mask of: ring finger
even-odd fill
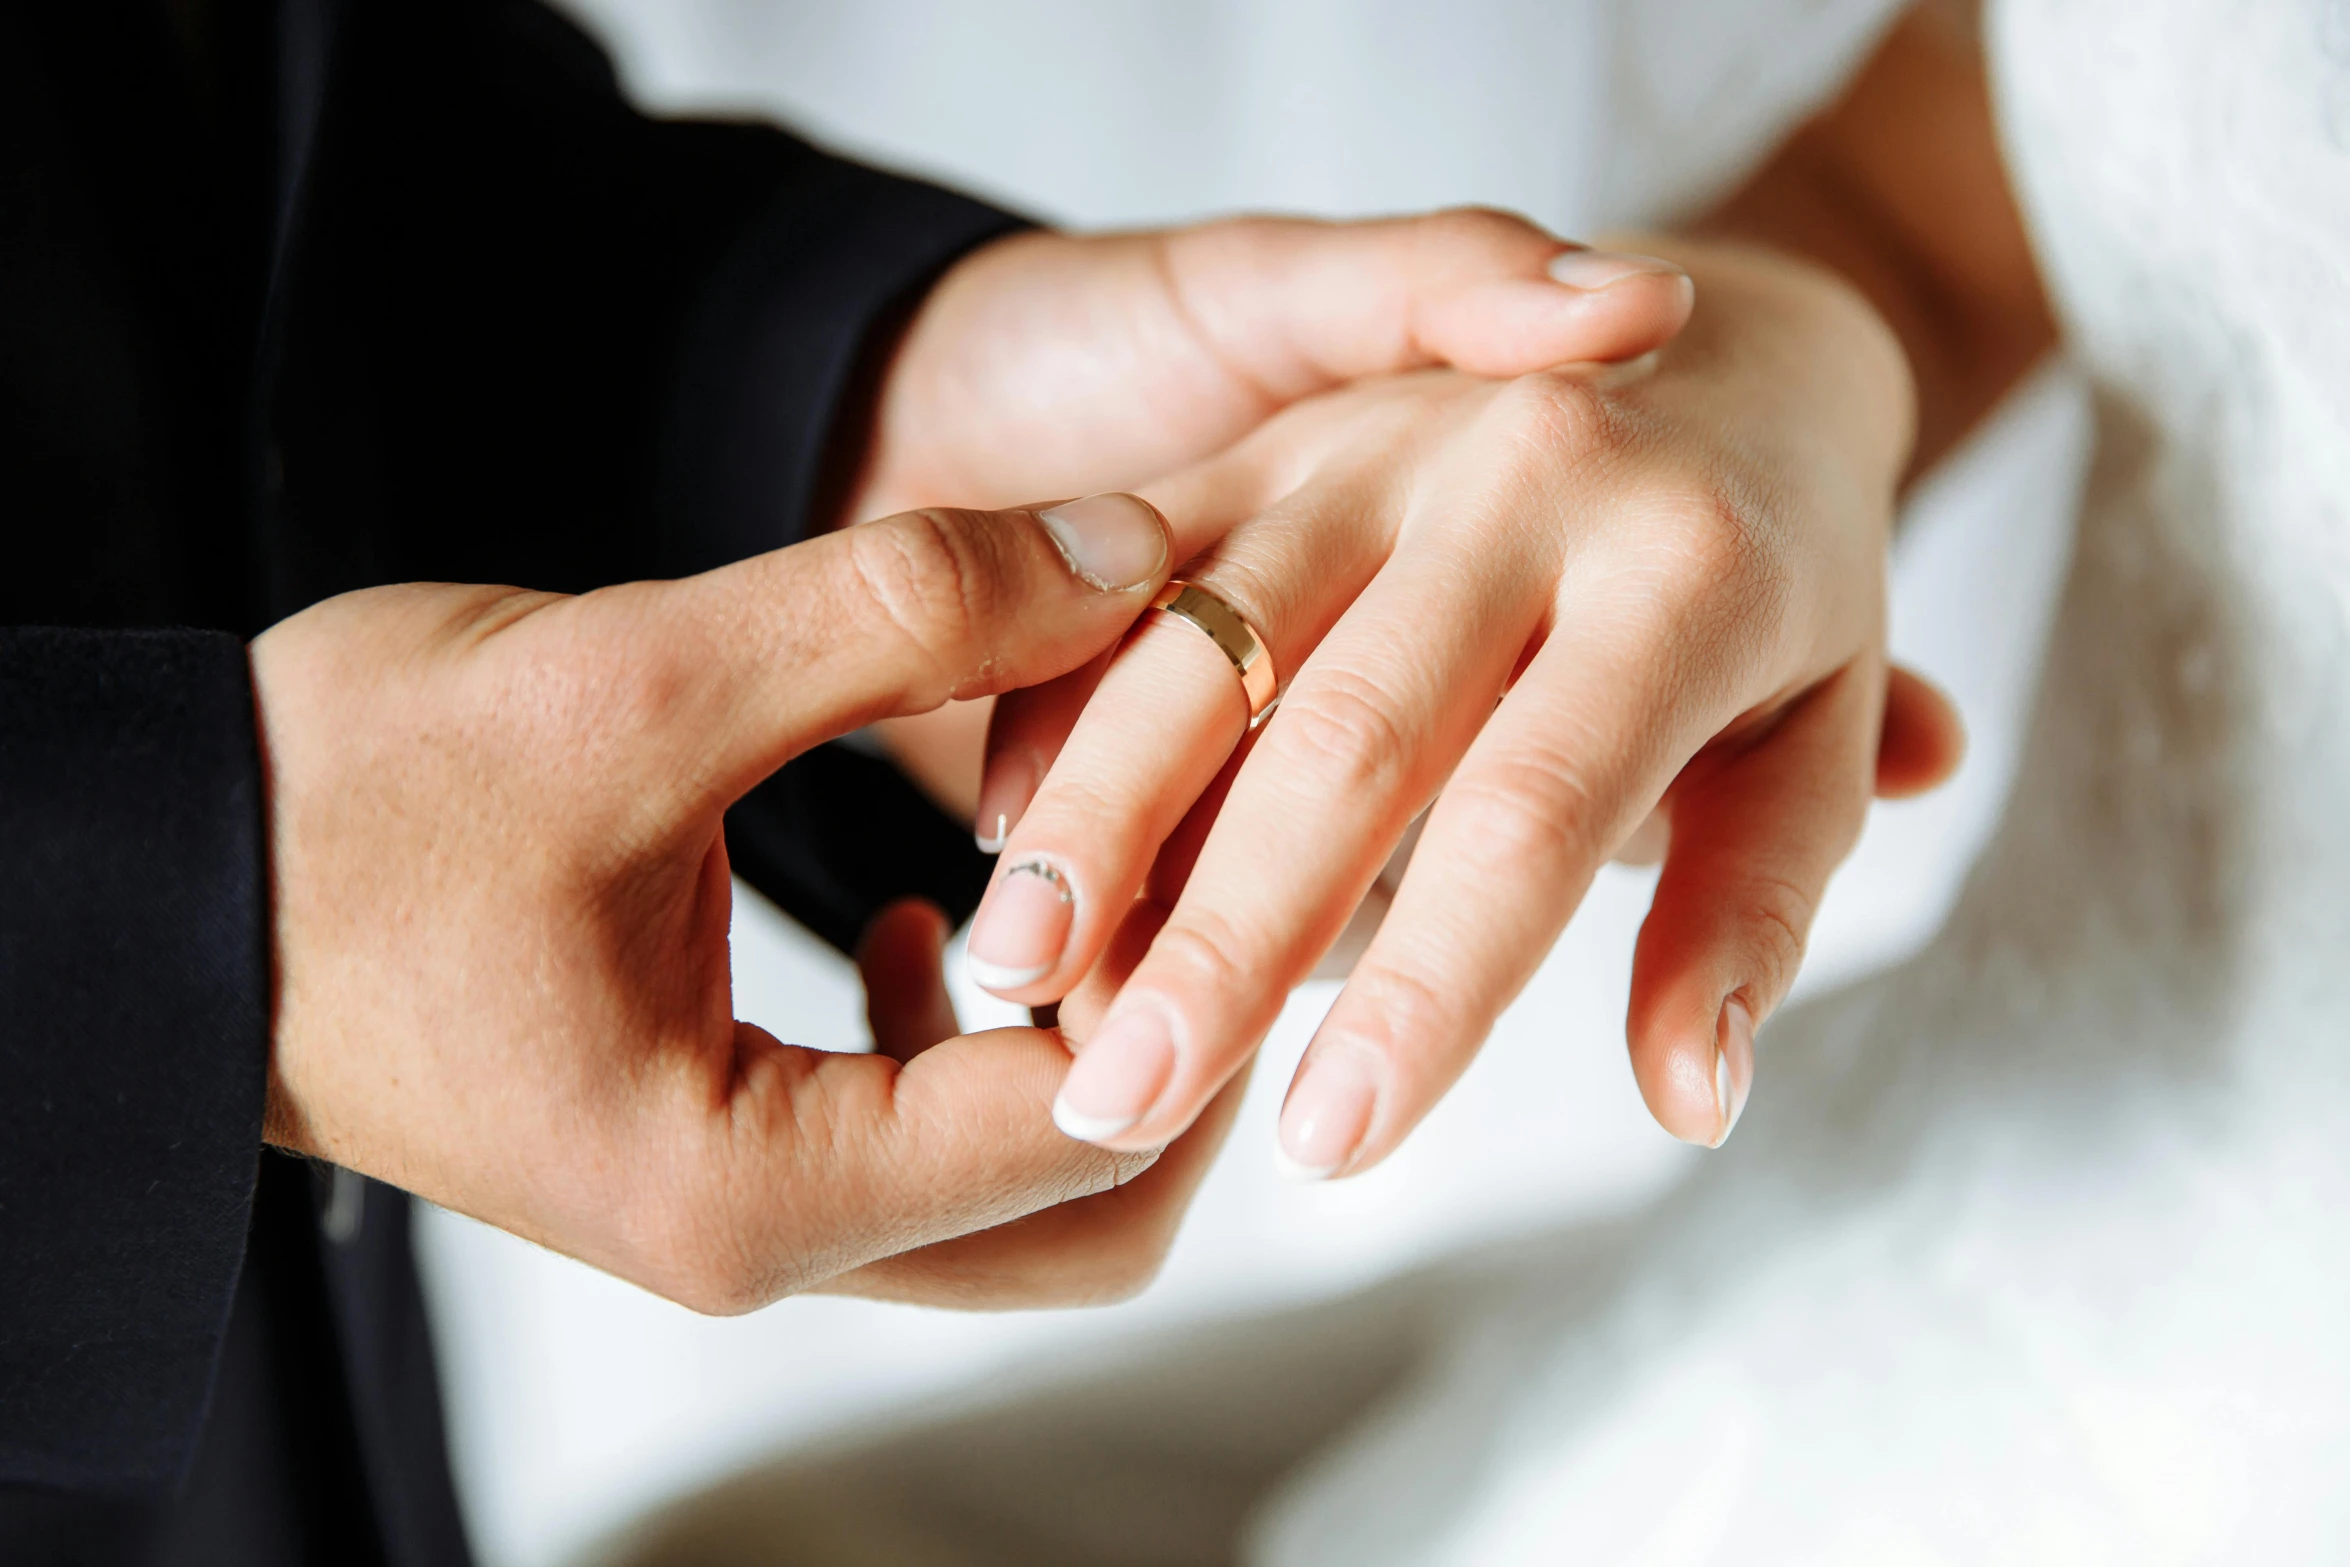
[[[974,978],[1001,996],[1035,1005],[1057,1000],[1083,977],[1136,894],[1161,844],[1223,765],[1250,722],[1250,703],[1233,661],[1203,629],[1163,613],[1145,622],[1114,657],[1050,764],[1050,772],[1008,835],[998,870],[974,922],[968,952]],[[1379,569],[1393,542],[1377,496],[1341,482],[1314,486],[1236,527],[1184,576],[1238,613],[1277,670],[1296,668]],[[1036,771],[1052,736],[1017,732],[1023,710],[1014,709],[990,749],[1018,763],[990,773]],[[1059,704],[1045,702],[1025,711],[1049,728]],[[1001,802],[982,807],[1009,817]]]

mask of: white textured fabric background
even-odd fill
[[[1744,1563],[2336,1564],[2350,1559],[2350,948],[2350,18],[2338,0],[2001,0],[1991,30],[2011,155],[2075,349],[2093,379],[2098,448],[2040,704],[2009,813],[1942,936],[1912,963],[1776,1024],[1760,1065],[1773,1101],[1609,1257],[1563,1249],[1455,1326],[1451,1356],[1264,1514],[1257,1559],[1271,1564]]]
[[[991,194],[1044,218],[1087,225],[1158,222],[1247,207],[1354,215],[1476,200],[1517,207],[1570,234],[1670,213],[1735,177],[1867,48],[1887,0],[1488,0],[1437,7],[1380,0],[575,0],[574,9],[617,47],[633,91],[657,106],[779,115],[839,145]],[[1631,941],[1649,884],[1643,873],[1611,872],[1460,1088],[1403,1152],[1370,1177],[1319,1189],[1285,1186],[1269,1161],[1277,1098],[1331,987],[1302,990],[1274,1034],[1234,1136],[1158,1286],[1113,1311],[972,1318],[813,1298],[731,1322],[706,1321],[468,1221],[428,1214],[420,1243],[441,1336],[461,1488],[488,1567],[540,1567],[660,1497],[939,1389],[1010,1378],[1075,1346],[1344,1288],[1472,1242],[1627,1210],[1668,1188],[1698,1161],[1648,1123],[1624,1062],[1620,1025]],[[1881,810],[1823,914],[1807,987],[1814,991],[1907,954],[1930,936],[2001,808],[2065,551],[2084,419],[2070,381],[2047,377],[1920,497],[1901,547],[1893,628],[1900,651],[1954,690],[1976,742],[1960,785],[1927,801]],[[860,1043],[860,1002],[847,967],[743,892],[736,921],[737,1009],[789,1039],[846,1049]],[[962,986],[967,1023],[1002,1020],[1002,1006]],[[1777,1098],[1769,1054],[1746,1140]]]

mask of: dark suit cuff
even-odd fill
[[[973,248],[1025,225],[1023,219],[940,188],[827,157],[807,185],[796,184],[735,242],[707,285],[683,335],[677,391],[663,445],[664,570],[676,576],[706,570],[796,542],[827,522],[820,512],[844,463],[853,466],[865,433],[861,426],[881,365],[904,320],[938,276]]]
[[[870,403],[898,331],[937,277],[975,247],[1024,225],[1017,217],[936,187],[826,158],[810,188],[798,185],[732,247],[690,320],[664,463],[664,571],[675,576],[702,571],[793,543],[823,526],[862,450]],[[727,834],[734,870],[816,934],[846,952],[883,905],[911,894],[939,903],[958,924],[976,906],[993,862],[974,848],[967,827],[950,819],[885,762],[839,746],[823,746],[795,760],[729,812]]]
[[[169,1486],[193,1451],[243,1255],[259,1145],[268,1047],[268,924],[260,768],[246,648],[231,635],[179,631],[95,632],[0,627],[0,1115],[0,1481],[124,1493]]]

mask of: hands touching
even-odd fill
[[[879,717],[1058,675],[1108,647],[1148,601],[1171,559],[1162,525],[1146,505],[1100,500],[1074,525],[1050,512],[902,514],[683,582],[634,584],[571,598],[494,588],[407,586],[345,595],[278,624],[252,646],[270,804],[278,988],[266,1130],[270,1141],[398,1184],[706,1310],[743,1309],[901,1253],[1127,1182],[1153,1160],[1070,1143],[1046,1116],[1069,1057],[1055,1034],[1019,1028],[951,1040],[919,1055],[829,1055],[783,1045],[731,1014],[724,809],[798,750]],[[932,1266],[900,1289],[950,1288],[953,1270]],[[1073,1262],[1050,1282],[1069,1292],[1094,1287]],[[907,1019],[884,1017],[887,1039],[903,1042]]]
[[[252,648],[272,816],[278,991],[266,1135],[510,1229],[703,1309],[739,1309],[812,1285],[967,1304],[1089,1299],[1136,1288],[1151,1272],[1217,1142],[1233,1096],[1164,1151],[1109,1153],[1062,1138],[1046,1113],[1069,1061],[1058,1035],[1022,1028],[958,1039],[938,985],[935,917],[901,906],[877,924],[864,953],[880,1054],[843,1057],[790,1048],[731,1016],[724,809],[794,753],[865,724],[1056,677],[1105,652],[1149,601],[1173,559],[1162,521],[1141,503],[1111,496],[1044,511],[904,513],[681,583],[628,585],[572,599],[494,588],[407,586],[333,599],[270,630]],[[1289,401],[1359,374],[1443,361],[1507,370],[1521,358],[1581,357],[1670,333],[1688,308],[1677,272],[1575,252],[1514,219],[1459,214],[1377,225],[1235,222],[1178,235],[1083,240],[1028,234],[990,246],[950,273],[910,323],[883,382],[855,510],[1089,490],[1205,457]]]
[[[1814,270],[1747,252],[1686,250],[1701,302],[1690,329],[1646,367],[1547,369],[1509,381],[1421,371],[1303,401],[1220,455],[1143,489],[1172,520],[1183,577],[1208,585],[1252,622],[1289,683],[1276,720],[1252,737],[1234,671],[1208,639],[1162,618],[1115,655],[998,703],[978,815],[1010,836],[970,944],[999,993],[1034,1004],[1071,997],[1065,1020],[1086,1038],[1055,1112],[1071,1132],[1119,1150],[1161,1146],[1224,1087],[1341,928],[1415,816],[1436,802],[1391,912],[1304,1057],[1281,1120],[1285,1156],[1315,1175],[1359,1171],[1391,1151],[1455,1078],[1555,938],[1595,872],[1652,814],[1670,834],[1665,870],[1639,947],[1629,1028],[1636,1071],[1652,1111],[1680,1137],[1711,1144],[1726,1136],[1751,1086],[1753,1031],[1791,984],[1815,900],[1855,836],[1870,795],[1929,785],[1956,761],[1956,728],[1936,696],[1884,666],[1882,573],[1894,496],[1911,441],[1908,377],[1898,347],[1859,298]],[[1111,946],[1148,947],[1121,985],[1090,971]]]
[[[1659,1117],[1685,1136],[1718,1137],[1716,1039],[1736,1098],[1750,1070],[1734,1010],[1759,1018],[1783,991],[1816,886],[1850,838],[1871,774],[1931,774],[1948,742],[1923,698],[1881,746],[1880,551],[1908,415],[1899,363],[1841,292],[1767,262],[1701,257],[1716,306],[1652,373],[1542,368],[1649,354],[1689,320],[1689,279],[1675,266],[1574,250],[1511,218],[1460,213],[1353,227],[1255,220],[1160,236],[1009,238],[953,269],[910,323],[883,381],[850,513],[1131,487],[1145,477],[1173,532],[1134,501],[895,515],[700,578],[561,598],[500,589],[413,586],[345,596],[279,625],[253,645],[275,842],[279,993],[268,1136],[391,1181],[706,1309],[741,1309],[806,1286],[966,1304],[1032,1304],[1121,1294],[1148,1278],[1230,1120],[1252,1047],[1430,796],[1444,794],[1392,916],[1308,1057],[1283,1125],[1290,1156],[1315,1170],[1356,1170],[1385,1154],[1443,1090],[1564,921],[1594,867],[1653,809],[1674,837],[1635,997],[1635,1057]],[[1034,1003],[1069,995],[1084,1053],[1031,1028],[956,1038],[937,978],[937,916],[901,905],[867,938],[876,1056],[794,1050],[730,1016],[724,808],[799,749],[863,725],[1017,688],[999,716],[985,796],[1016,833],[1001,877],[974,934],[974,957],[1036,974],[1000,989]],[[1291,679],[1281,718],[1249,746],[1230,665],[1188,629],[1156,623],[1110,655],[1177,560],[1245,612]]]
[[[1045,496],[1128,489],[1220,452],[1288,404],[1364,377],[1445,364],[1479,375],[1512,375],[1567,361],[1616,359],[1643,353],[1668,339],[1688,317],[1690,286],[1678,269],[1652,260],[1581,250],[1510,214],[1459,209],[1417,217],[1346,224],[1254,217],[1153,233],[1082,236],[1033,231],[995,242],[951,269],[923,302],[893,356],[876,406],[867,459],[845,512],[849,521],[934,504],[1003,506]]]

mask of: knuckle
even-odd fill
[[[1783,993],[1801,966],[1817,900],[1808,889],[1782,876],[1760,875],[1750,878],[1740,890],[1739,905],[1743,923],[1757,943],[1771,1001]]]
[[[1562,456],[1584,462],[1596,460],[1627,447],[1632,439],[1629,423],[1610,397],[1587,379],[1559,370],[1547,370],[1519,377],[1503,388],[1493,403],[1493,415],[1519,460],[1552,467]]]
[[[1258,965],[1251,962],[1248,955],[1258,943],[1224,911],[1205,907],[1186,910],[1181,918],[1164,926],[1150,948],[1153,963],[1165,962],[1183,978],[1184,988],[1201,994],[1226,995],[1238,992]]]
[[[1521,245],[1530,239],[1547,242],[1548,238],[1536,225],[1517,213],[1492,205],[1471,203],[1440,209],[1419,219],[1424,242],[1443,247],[1490,249]]]
[[[1400,784],[1416,751],[1412,736],[1399,721],[1389,699],[1358,675],[1333,669],[1305,691],[1295,692],[1285,701],[1269,739],[1278,746],[1285,761],[1306,769],[1319,788],[1383,792]]]
[[[1668,489],[1659,506],[1658,542],[1669,553],[1670,598],[1683,613],[1712,610],[1750,622],[1782,612],[1791,592],[1791,575],[1768,522],[1769,510],[1758,498],[1743,495],[1726,483],[1687,483]]]
[[[1438,984],[1413,968],[1388,963],[1368,973],[1358,973],[1354,982],[1366,1004],[1363,1013],[1376,1018],[1385,1048],[1381,1050],[1385,1072],[1398,1079],[1408,1101],[1426,1084],[1416,1081],[1431,1073],[1443,1073],[1450,1052],[1442,1047],[1453,1042],[1460,1031],[1463,1009],[1457,993],[1448,1000]]]
[[[576,673],[590,677],[578,693],[582,706],[593,707],[595,728],[588,731],[610,734],[644,734],[660,729],[672,720],[690,691],[684,671],[668,658],[623,655],[598,661],[592,670],[582,669]]]
[[[1529,874],[1563,876],[1596,859],[1604,825],[1595,790],[1564,758],[1525,757],[1496,763],[1473,778],[1458,780],[1449,792],[1455,807],[1473,827],[1459,851],[1470,858],[1472,874],[1517,878]]]
[[[1001,605],[1001,575],[985,544],[989,530],[972,526],[970,516],[941,508],[923,508],[848,530],[849,558],[859,592],[884,628],[951,682],[974,664]]]

